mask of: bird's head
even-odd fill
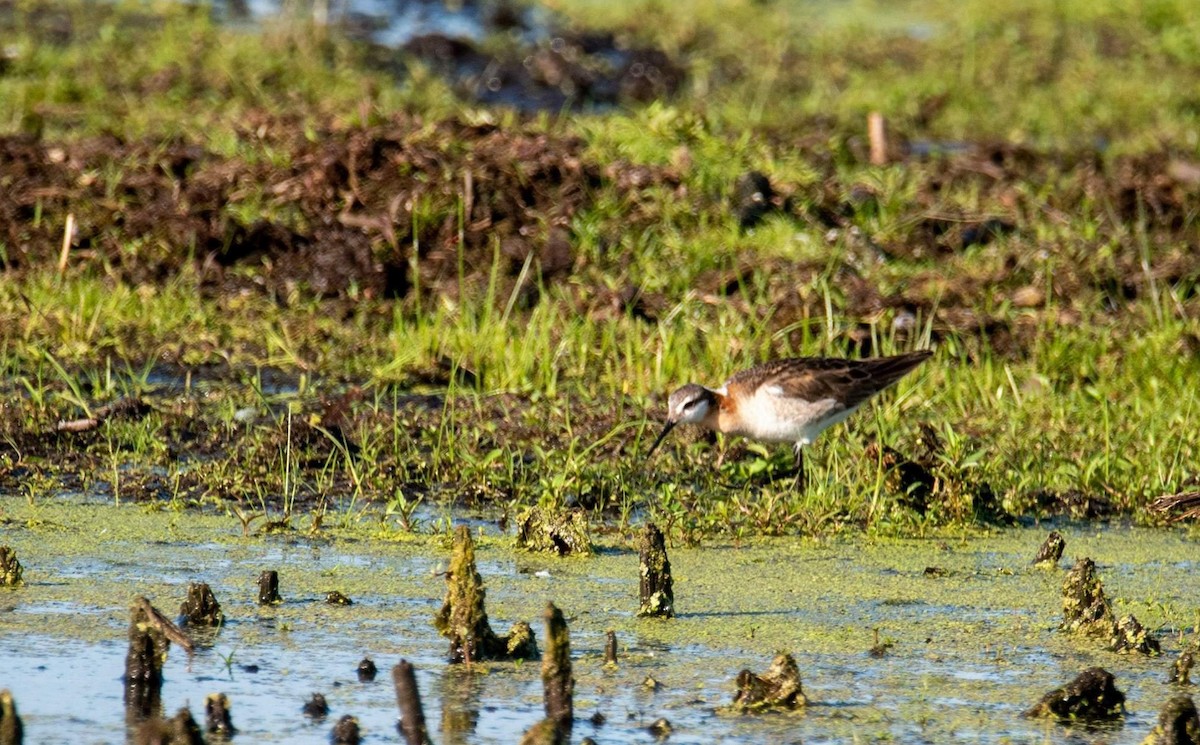
[[[666,425],[647,453],[647,458],[652,454],[670,431],[678,424],[691,424],[704,422],[717,404],[717,392],[697,384],[688,384],[678,389],[671,394],[668,401],[668,411]]]

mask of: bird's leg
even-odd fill
[[[803,454],[803,446],[797,443],[794,448],[795,456],[795,470],[794,489],[798,492],[802,493],[806,490],[807,482]]]

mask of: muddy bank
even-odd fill
[[[58,265],[69,218],[72,229],[65,258],[66,271],[101,270],[132,284],[156,284],[185,272],[207,293],[266,292],[285,304],[301,297],[398,300],[422,305],[467,294],[521,311],[538,302],[547,286],[574,312],[604,317],[626,312],[651,323],[677,299],[634,283],[610,291],[605,283],[633,261],[629,236],[659,220],[662,199],[688,204],[686,212],[737,223],[736,182],[717,194],[689,188],[687,164],[657,167],[595,160],[578,137],[521,125],[504,128],[401,116],[368,127],[328,123],[306,135],[296,121],[258,113],[241,126],[247,147],[271,155],[253,160],[224,157],[186,140],[132,142],[113,138],[53,143],[20,136],[0,137],[0,179],[13,197],[0,204],[0,239],[7,245],[2,268],[13,277]],[[863,232],[887,196],[842,178],[826,151],[810,153],[825,174],[818,187],[774,184],[782,195],[776,218],[827,231],[830,239],[852,247],[836,276],[836,304],[853,320],[891,314],[899,334],[916,316],[934,317],[933,334],[983,335],[999,353],[1019,352],[1041,319],[1070,325],[1095,312],[1120,314],[1153,286],[1187,293],[1200,275],[1200,254],[1184,249],[1200,232],[1188,206],[1200,185],[1170,152],[1108,158],[1094,151],[1043,152],[997,144],[972,147],[930,160],[913,157],[907,163],[920,185],[899,230],[876,236]],[[827,270],[825,262],[744,260],[732,269],[705,270],[694,279],[696,289],[752,316],[770,308],[769,327],[779,329],[825,313],[825,297],[808,287]],[[1058,214],[1093,213],[1101,234],[1117,241],[1114,255],[1103,260],[1086,245],[1037,245],[1024,231],[1046,209]],[[624,194],[622,211],[601,218],[602,253],[583,252],[572,228],[605,192]],[[925,267],[900,287],[866,267],[875,261]],[[1028,268],[1030,252],[1050,252],[1063,258],[1045,278]],[[981,268],[961,258],[983,243],[998,245],[1001,257]],[[844,338],[849,350],[870,354],[870,337],[849,327]],[[950,207],[947,202],[965,190],[978,195],[979,212]],[[1050,182],[1055,186],[1050,203],[1023,190],[1021,184]],[[1147,254],[1125,239],[1130,230],[1143,230],[1154,249]],[[1018,316],[984,309],[995,300],[1022,310]],[[742,295],[761,274],[767,285],[752,297]]]

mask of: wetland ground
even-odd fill
[[[1052,570],[1029,565],[1045,529],[1026,528],[932,539],[762,539],[739,547],[724,541],[672,551],[678,616],[670,621],[637,618],[637,551],[623,535],[605,539],[594,557],[566,560],[518,552],[494,527],[483,531],[477,555],[494,626],[538,618],[547,599],[564,609],[570,626],[576,685],[576,737],[591,736],[598,742],[655,742],[647,727],[662,716],[676,728],[668,742],[1037,742],[1142,742],[1175,687],[1165,682],[1171,661],[1192,642],[1198,595],[1195,536],[1181,531],[1082,524],[1060,526],[1069,551]],[[326,743],[332,722],[347,712],[358,718],[371,742],[394,739],[395,701],[388,677],[360,683],[354,672],[364,656],[384,670],[403,657],[414,662],[432,735],[437,743],[511,743],[543,716],[537,664],[483,663],[473,673],[445,664],[445,642],[431,626],[443,591],[449,548],[436,538],[379,539],[356,530],[247,539],[222,516],[85,502],[10,509],[0,535],[27,563],[24,588],[3,596],[0,648],[31,742],[114,742],[125,738],[120,694],[129,598],[142,593],[172,616],[191,581],[208,581],[223,606],[227,623],[212,636],[201,635],[195,656],[171,649],[162,698],[168,713],[218,690],[230,695],[238,740]],[[1097,642],[1061,633],[1060,586],[1073,557],[1094,556],[1118,614],[1133,611],[1163,642],[1162,656],[1108,653]],[[1124,720],[1085,731],[1019,716],[1042,694],[1096,664],[1112,671],[1127,700]],[[777,650],[795,655],[810,704],[803,711],[747,716],[720,712],[732,698],[739,669],[763,670]],[[256,603],[256,576],[265,567],[280,571],[283,604],[263,609]],[[328,721],[307,721],[299,710],[313,692],[323,692],[332,707]],[[604,667],[604,634],[617,631],[620,665]],[[355,603],[329,607],[323,597],[336,588]],[[889,647],[873,657],[874,629]]]
[[[173,610],[187,579],[210,581],[236,616],[189,668],[174,654],[168,672],[167,707],[228,687],[238,724],[259,740],[328,737],[261,693],[263,669],[301,690],[318,686],[377,733],[392,730],[391,688],[351,682],[360,655],[413,659],[439,741],[508,742],[538,718],[537,672],[503,664],[475,678],[449,670],[429,618],[439,599],[445,536],[463,519],[486,529],[482,568],[500,621],[538,618],[545,599],[566,610],[580,658],[578,710],[606,712],[598,742],[643,738],[657,715],[678,722],[670,741],[847,740],[1140,741],[1167,695],[1166,665],[1197,633],[1189,505],[1200,499],[1200,245],[1200,20],[1188,0],[898,2],[690,1],[409,4],[421,19],[373,17],[351,2],[325,24],[300,4],[230,22],[239,4],[0,1],[0,537],[29,565],[26,587],[0,593],[0,652],[24,666],[9,685],[31,728],[122,739],[113,678],[86,677],[96,709],[55,710],[49,694],[73,674],[71,654],[118,676],[125,608],[138,592]],[[930,347],[931,363],[811,448],[808,491],[792,490],[787,451],[681,432],[646,462],[668,389],[691,380],[712,383],[767,357],[873,355]],[[1026,567],[1048,523],[1068,535],[1068,557],[1092,556],[1120,609],[1135,612],[1165,648],[1161,659],[1112,655],[1054,632],[1060,574]],[[1037,695],[1094,663],[1110,669],[1131,699],[1124,727],[1095,734],[1017,718]],[[795,654],[813,709],[801,716],[716,716],[739,669],[764,670],[777,650]],[[678,567],[680,618],[660,625],[632,618],[633,533],[651,519],[663,529]],[[512,521],[529,506],[586,514],[599,555],[561,560],[511,552]],[[278,565],[292,600],[268,614],[250,606],[249,584],[265,562]],[[617,673],[594,666],[609,626],[631,653]],[[360,603],[340,610],[316,602],[328,579]],[[896,646],[879,661],[866,655],[874,627]],[[881,114],[887,137],[873,155],[866,121]],[[659,673],[674,680],[652,695],[637,686]]]

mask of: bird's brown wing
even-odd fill
[[[776,391],[778,396],[813,401],[832,399],[838,401],[848,408],[853,408],[889,386],[930,356],[930,352],[924,351],[897,356],[860,360],[828,358],[796,358],[773,361],[734,375],[726,384],[731,388],[742,387],[749,389],[764,387]]]

